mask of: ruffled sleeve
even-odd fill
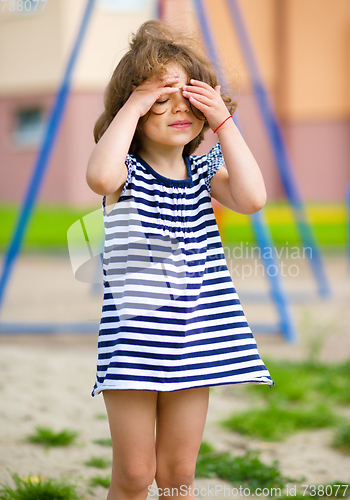
[[[136,158],[133,156],[129,154],[128,153],[125,160],[125,164],[127,168],[127,178],[124,185],[123,189],[119,197],[123,196],[128,186],[131,181],[132,175],[136,168]],[[103,208],[105,208],[106,200],[106,196],[103,196],[102,203]]]
[[[198,170],[201,170],[204,178],[207,189],[211,194],[211,190],[210,181],[211,179],[219,169],[225,162],[222,152],[220,143],[217,143],[207,154],[200,156],[196,157],[195,160]]]
[[[127,167],[127,178],[120,196],[124,196],[123,195],[128,186],[131,181],[132,176],[135,171],[137,162],[135,157],[129,154],[127,154],[126,158],[125,163]]]
[[[222,152],[220,143],[217,143],[210,151],[207,155],[208,167],[207,177],[209,181],[215,174],[222,165],[224,165],[225,161]]]

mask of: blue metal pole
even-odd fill
[[[280,326],[286,340],[291,343],[296,342],[298,338],[298,331],[293,316],[288,296],[284,286],[283,280],[280,274],[279,263],[275,253],[275,249],[273,246],[272,238],[266,221],[264,211],[260,210],[252,215],[253,226],[259,247],[262,252],[262,258],[267,276],[270,282],[271,287],[270,291],[280,319]]]
[[[43,142],[34,167],[32,177],[27,190],[20,214],[10,243],[4,259],[4,263],[0,281],[0,311],[3,302],[7,285],[14,265],[20,250],[30,218],[35,203],[46,171],[61,122],[69,94],[73,70],[81,47],[92,12],[96,0],[87,0],[86,6],[78,33],[65,72],[61,85],[55,99],[48,121]]]
[[[297,329],[292,314],[287,294],[283,286],[283,282],[280,275],[278,261],[276,257],[272,239],[267,226],[262,210],[252,215],[253,226],[257,241],[260,248],[267,277],[269,281],[272,297],[278,312],[280,320],[280,330],[288,342],[295,342],[298,337]],[[201,29],[202,34],[209,56],[215,64],[218,60],[212,36],[203,5],[202,0],[194,0],[194,3]],[[234,120],[238,127],[239,127],[235,113]],[[224,76],[220,75],[221,80],[224,82]],[[217,68],[220,65],[216,64]]]
[[[157,7],[157,18],[161,20],[164,19],[165,15],[165,1],[167,0],[158,0]]]
[[[282,182],[287,196],[292,206],[298,228],[303,245],[311,249],[310,258],[310,263],[318,288],[319,294],[323,297],[331,296],[331,289],[324,268],[321,253],[318,246],[312,225],[309,223],[298,187],[280,125],[268,94],[265,88],[243,18],[237,0],[226,0],[231,16],[245,59],[249,72],[253,88],[266,129],[281,177]]]

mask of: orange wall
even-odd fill
[[[284,115],[291,119],[303,120],[334,119],[349,117],[350,111],[349,51],[350,47],[349,33],[350,13],[350,0],[283,0],[285,7],[284,18],[282,22],[285,29],[284,38],[285,55],[287,62],[284,66],[285,72],[281,76],[283,80],[284,94],[284,103],[280,101],[280,108]]]
[[[264,80],[273,96],[281,116],[287,120],[343,119],[350,116],[350,0],[238,0],[242,11]],[[249,91],[250,85],[249,78],[242,53],[232,25],[226,0],[202,0],[214,34],[215,42],[228,78],[233,82],[233,88],[237,95]],[[166,0],[166,18],[172,23],[183,27],[195,25],[191,0]]]

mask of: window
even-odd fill
[[[102,9],[109,12],[128,13],[135,13],[145,11],[146,9],[153,8],[155,4],[155,0],[99,0],[99,4]]]
[[[13,138],[17,146],[22,147],[30,147],[37,146],[42,142],[45,126],[44,113],[43,109],[38,106],[34,107],[22,108],[16,111],[15,116],[15,122],[13,134]]]

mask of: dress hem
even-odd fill
[[[256,379],[221,382],[215,383],[199,384],[189,385],[185,387],[178,388],[163,388],[168,384],[159,384],[159,387],[155,388],[151,388],[147,387],[143,388],[137,387],[126,387],[123,383],[123,386],[111,385],[102,385],[97,387],[92,390],[91,396],[94,397],[99,394],[105,390],[132,390],[164,392],[174,392],[178,390],[193,389],[193,388],[208,387],[220,386],[234,384],[268,385],[271,386],[276,385],[272,379],[266,377],[256,378]]]

